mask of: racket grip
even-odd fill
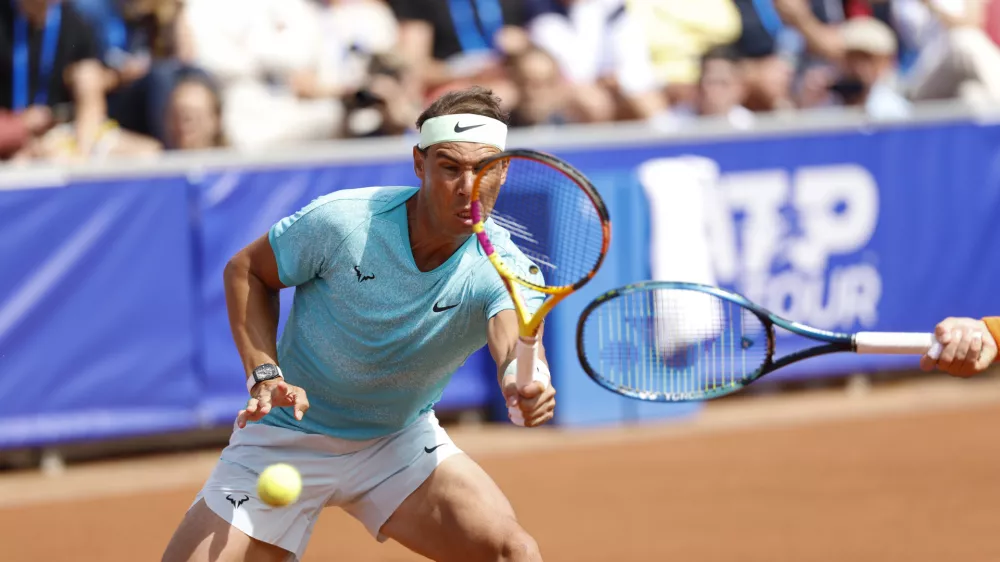
[[[538,346],[537,337],[528,338],[521,335],[517,342],[516,357],[517,361],[516,382],[518,389],[523,389],[530,385],[533,381],[536,370],[536,366]]]
[[[878,332],[857,332],[855,336],[856,351],[860,354],[886,354],[919,355],[928,354],[932,359],[937,359],[941,351],[941,345],[936,339],[933,333]]]

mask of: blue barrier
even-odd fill
[[[197,426],[193,405],[201,384],[193,361],[197,344],[193,331],[196,323],[187,192],[183,184],[169,179],[75,184],[71,188],[0,192],[0,384],[8,395],[0,419],[0,447],[8,448],[33,444],[151,433]]]
[[[559,424],[580,426],[692,415],[699,406],[646,404],[614,396],[587,380],[578,365],[572,337],[580,310],[594,297],[609,288],[649,278],[651,216],[638,169],[660,159],[694,154],[719,164],[722,200],[712,214],[712,265],[719,282],[795,320],[829,329],[925,331],[946,315],[983,315],[1000,311],[1000,262],[982,258],[983,248],[996,241],[996,217],[1000,215],[1000,128],[962,121],[870,131],[783,134],[737,140],[678,142],[655,138],[551,150],[583,169],[606,199],[613,222],[612,248],[605,266],[590,284],[555,309],[547,322],[546,341],[559,390]],[[364,163],[246,165],[225,162],[202,174],[176,172],[132,179],[78,180],[61,189],[0,190],[0,386],[18,389],[18,398],[0,413],[0,449],[227,424],[246,399],[240,364],[230,337],[221,279],[226,260],[276,221],[324,192],[369,185],[410,184],[415,180],[407,152],[395,158]],[[492,361],[484,348],[456,373],[439,406],[444,410],[489,405],[500,414]],[[812,377],[913,366],[916,358],[843,355],[810,360],[774,376]],[[284,319],[292,298],[282,294]]]

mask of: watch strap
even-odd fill
[[[248,392],[252,391],[253,387],[258,383],[279,378],[283,378],[283,374],[281,370],[277,365],[271,364],[264,364],[256,367],[251,374],[246,380],[246,384]]]

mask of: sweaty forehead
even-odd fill
[[[496,147],[489,145],[476,143],[458,142],[446,142],[430,147],[432,156],[452,160],[461,164],[474,165],[486,158],[500,152]]]

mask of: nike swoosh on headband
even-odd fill
[[[454,133],[461,133],[473,129],[484,126],[483,124],[478,124],[470,126],[463,127],[458,123],[456,123],[454,129]]]

